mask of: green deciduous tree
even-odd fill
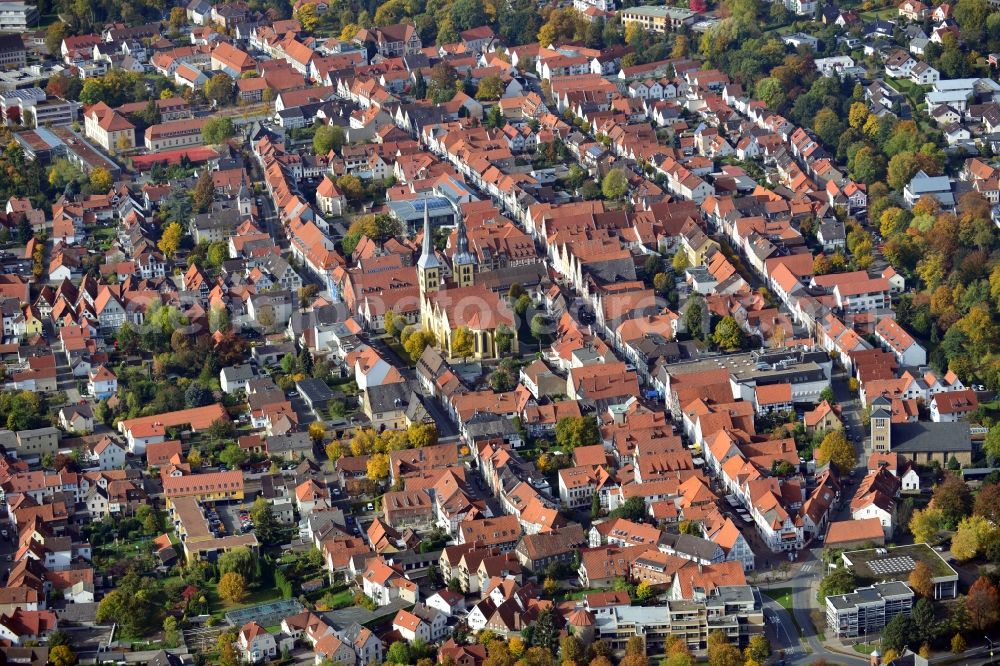
[[[557,445],[566,452],[571,451],[576,447],[596,444],[600,442],[600,433],[595,416],[583,416],[579,417],[565,417],[557,422],[555,432]]]
[[[832,571],[821,580],[818,587],[818,596],[820,600],[825,600],[825,597],[849,593],[854,591],[858,585],[857,580],[852,572],[843,566]]]
[[[220,574],[224,574],[232,572],[240,574],[246,580],[250,580],[253,576],[256,565],[256,557],[247,547],[238,547],[222,554],[219,558],[217,564]]]
[[[265,545],[273,543],[278,529],[278,525],[271,506],[270,502],[259,494],[251,506],[249,513],[251,519],[254,525],[254,532],[260,542]]]
[[[685,315],[685,323],[687,330],[692,337],[700,340],[704,334],[703,328],[704,314],[704,309],[703,300],[699,297],[694,297],[687,302],[689,303]]]
[[[629,189],[627,176],[623,170],[619,169],[612,169],[603,178],[601,187],[604,198],[615,200],[624,198]]]
[[[336,125],[321,125],[317,127],[313,140],[313,151],[315,155],[327,155],[330,151],[339,152],[345,142],[346,138],[343,128]]]
[[[177,625],[177,621],[175,617],[169,615],[164,619],[163,626],[162,646],[169,649],[176,648],[180,645],[181,637],[181,633]]]
[[[732,316],[726,316],[719,321],[715,328],[713,335],[713,339],[720,348],[727,351],[733,351],[741,348],[744,341],[744,333]]]
[[[755,89],[756,93],[756,97],[765,103],[770,110],[776,111],[784,104],[786,97],[785,89],[782,83],[778,78],[766,77],[757,82]]]
[[[842,122],[839,114],[830,108],[823,108],[816,115],[813,121],[813,128],[820,140],[828,146],[836,146],[845,129],[844,123]]]
[[[529,326],[532,336],[541,343],[544,338],[548,337],[552,329],[552,321],[548,316],[542,313],[537,313],[531,318]]]
[[[232,103],[235,96],[235,84],[232,78],[223,72],[219,72],[211,77],[205,84],[204,89],[206,98],[219,106],[224,106]]]
[[[231,469],[238,469],[247,461],[248,455],[239,445],[234,442],[227,445],[218,455],[218,460]]]
[[[502,95],[504,90],[502,81],[499,76],[500,75],[492,74],[481,79],[476,93],[476,99],[487,101],[498,100]]]
[[[514,332],[509,326],[502,324],[497,328],[494,336],[498,355],[502,355],[510,353],[514,337]]]
[[[621,506],[614,510],[609,514],[611,518],[623,518],[635,522],[643,519],[646,514],[646,505],[642,498],[633,497],[628,500]]]
[[[202,128],[202,138],[206,144],[220,144],[235,134],[235,127],[231,119],[227,117],[220,117],[216,116],[209,119]]]
[[[871,184],[883,180],[885,176],[886,164],[885,158],[869,146],[864,146],[856,152],[853,162],[853,169],[850,170],[851,176],[858,181],[867,184]]]

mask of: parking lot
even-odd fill
[[[243,527],[243,522],[241,519],[241,511],[249,511],[250,504],[227,503],[229,504],[217,504],[216,509],[220,521],[225,530],[225,534],[234,535],[245,533]]]

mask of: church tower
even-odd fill
[[[252,210],[253,199],[245,186],[245,183],[241,181],[241,185],[237,195],[236,200],[240,215],[244,217],[251,216]]]
[[[440,288],[441,266],[433,248],[433,236],[430,223],[427,202],[425,198],[424,203],[424,211],[422,251],[417,264],[418,281],[421,297],[428,293],[437,292]]]
[[[881,453],[888,453],[891,449],[891,402],[884,394],[873,399],[870,417],[870,433],[873,451]]]
[[[472,286],[475,280],[476,260],[475,256],[470,252],[466,227],[464,222],[464,218],[460,216],[458,222],[456,250],[452,259],[455,281],[458,287],[463,287]]]

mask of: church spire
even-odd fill
[[[425,197],[424,202],[423,235],[422,250],[418,263],[418,267],[422,269],[431,268],[439,268],[440,264],[434,251],[433,242],[433,236],[430,223],[427,199]]]
[[[459,217],[457,233],[457,245],[456,256],[467,254],[469,254],[469,248],[466,225],[465,226],[464,217],[460,215]]]
[[[469,244],[465,222],[463,216],[459,215],[457,228],[456,251],[452,258],[453,270],[458,286],[463,287],[469,286],[473,284],[475,280],[475,270],[476,258],[469,250]]]

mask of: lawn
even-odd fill
[[[354,591],[349,587],[333,593],[329,588],[323,590],[316,596],[311,594],[309,597],[314,600],[320,602],[330,610],[336,610],[354,605]]]
[[[876,642],[872,642],[870,643],[858,643],[853,646],[854,651],[860,654],[865,655],[870,655],[873,650],[879,649],[879,644]]]
[[[782,607],[791,612],[792,608],[792,592],[791,588],[773,588],[771,589],[763,590],[765,594],[779,603]]]
[[[893,19],[893,18],[898,17],[898,10],[894,5],[877,11],[872,11],[860,12],[860,17],[867,22],[878,18],[885,20]]]
[[[281,593],[275,588],[265,588],[257,587],[251,588],[246,597],[240,603],[231,603],[222,599],[218,593],[216,584],[206,585],[206,597],[209,603],[210,613],[213,617],[221,620],[226,612],[241,608],[281,599]]]
[[[557,598],[563,601],[572,600],[581,600],[587,595],[595,593],[606,593],[612,591],[611,589],[598,589],[593,589],[567,590],[561,591],[561,594],[556,594]]]

